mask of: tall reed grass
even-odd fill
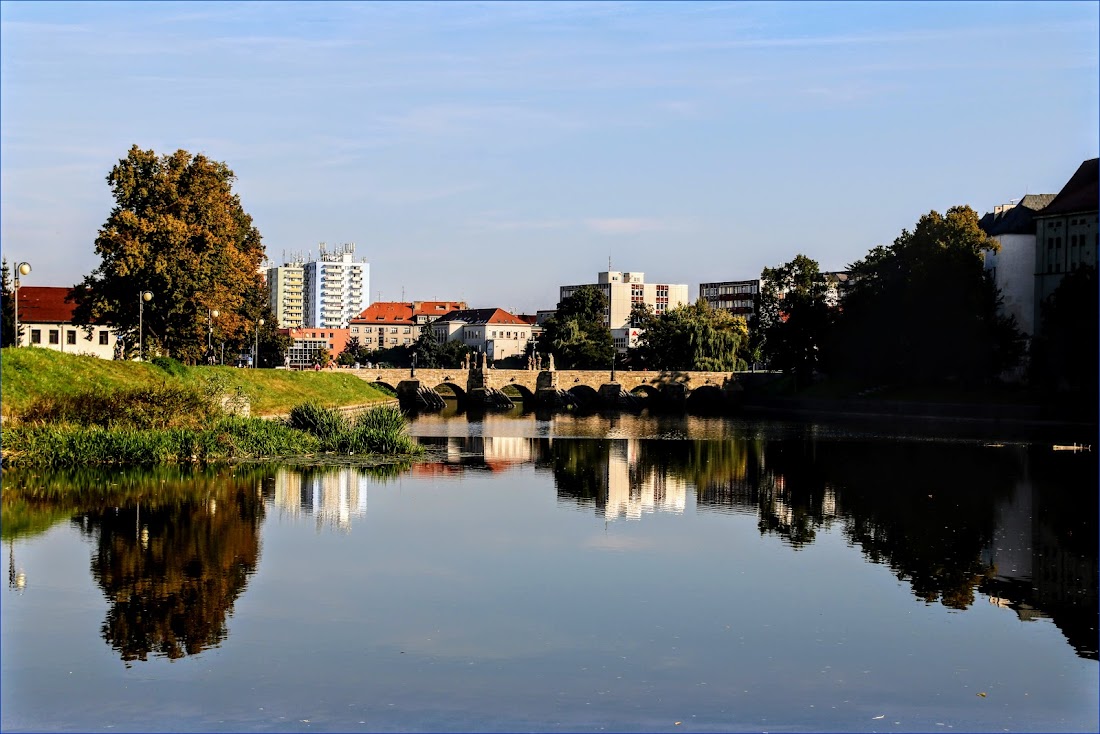
[[[158,426],[145,412],[104,408],[109,418],[87,411],[91,402],[69,412],[59,409],[57,415],[82,417],[53,423],[34,422],[4,428],[0,438],[5,466],[63,467],[100,464],[143,465],[182,462],[215,462],[308,456],[322,452],[349,454],[377,454],[412,457],[423,453],[423,448],[407,435],[407,422],[399,410],[389,407],[374,408],[350,420],[336,409],[312,403],[296,406],[286,421],[224,416],[206,411],[204,425],[180,425],[188,421],[166,419],[161,422],[173,427]],[[117,418],[124,413],[130,422]],[[140,421],[131,416],[141,414]]]

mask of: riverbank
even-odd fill
[[[94,392],[112,393],[121,390],[170,386],[202,386],[212,382],[231,397],[239,396],[249,403],[251,415],[285,415],[296,405],[312,401],[335,405],[367,406],[392,402],[391,394],[353,375],[336,371],[296,371],[208,366],[186,366],[173,360],[158,360],[150,362],[115,361],[36,348],[0,349],[0,398],[4,423],[21,420],[34,405],[48,399],[59,399]]]

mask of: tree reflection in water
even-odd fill
[[[795,550],[812,545],[819,530],[839,523],[843,535],[872,562],[887,565],[922,601],[962,610],[973,604],[979,591],[1016,610],[1022,617],[1050,615],[1082,656],[1096,659],[1097,573],[1097,464],[1086,457],[1052,456],[1048,446],[986,447],[973,443],[861,440],[771,440],[743,438],[719,441],[606,439],[555,441],[546,448],[560,498],[604,513],[617,482],[629,482],[633,496],[659,476],[663,487],[680,482],[694,487],[697,510],[756,514],[761,535],[776,535]],[[1022,492],[1036,512],[1025,519],[1027,527],[1019,553],[1034,557],[1034,576],[1013,575],[990,557],[996,549],[1000,509],[1010,503]],[[637,444],[624,452],[630,459],[628,467],[617,467],[614,458],[619,444]]]
[[[100,632],[106,641],[119,652],[123,661],[146,660],[150,654],[175,659],[218,645],[226,637],[228,616],[260,559],[259,528],[264,516],[260,475],[253,471],[234,472],[227,470],[183,474],[177,481],[160,483],[159,491],[147,491],[118,506],[110,507],[110,500],[87,508],[71,522],[95,542],[90,571],[111,604]]]

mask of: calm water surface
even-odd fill
[[[1097,654],[1097,475],[1095,455],[1053,451],[1049,441],[1030,442],[919,425],[891,430],[718,419],[617,416],[545,420],[514,416],[419,418],[411,426],[433,458],[411,467],[253,467],[3,475],[3,537],[9,572],[0,615],[0,723],[4,730],[161,731],[1098,731],[1100,702]]]

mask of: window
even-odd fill
[[[49,344],[60,344],[60,338],[59,331],[55,329],[51,329],[49,332]]]
[[[30,333],[31,341],[32,344],[41,344],[41,330],[37,329],[32,329]]]
[[[109,341],[109,332],[105,330],[101,330],[99,333],[99,345],[108,345]]]
[[[411,327],[406,326],[405,328],[404,326],[403,333],[406,334],[410,334],[411,332]]]
[[[66,335],[66,343],[70,345],[76,345],[76,331],[68,331]]]
[[[390,327],[390,333],[392,334],[396,334],[397,332],[397,327]],[[391,340],[391,343],[395,343],[395,340]]]

